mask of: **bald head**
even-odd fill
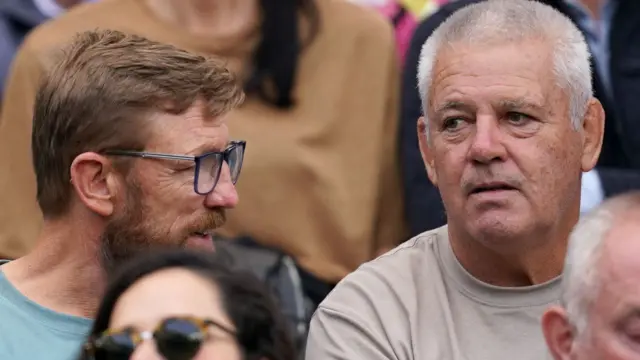
[[[580,221],[571,235],[563,277],[562,307],[555,307],[548,310],[543,317],[543,330],[550,349],[556,359],[640,359],[640,192],[633,192],[610,199]]]
[[[637,205],[621,213],[614,220],[610,230],[603,241],[600,258],[596,268],[599,269],[601,281],[606,282],[615,277],[630,277],[631,274],[626,274],[622,273],[634,269],[640,269],[640,206]],[[640,281],[635,285],[640,288]],[[626,275],[624,276],[613,276],[615,275]],[[639,270],[636,274],[640,274]]]

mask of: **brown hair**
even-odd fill
[[[185,111],[198,99],[203,100],[211,116],[218,116],[241,104],[244,99],[244,93],[234,77],[220,61],[193,54],[169,45],[113,30],[97,30],[80,33],[62,52],[60,60],[46,74],[38,90],[35,104],[32,137],[32,153],[37,183],[37,200],[45,217],[54,217],[65,213],[71,197],[70,167],[74,159],[83,152],[102,152],[115,148],[144,150],[144,120],[151,112],[158,111],[179,114]]]

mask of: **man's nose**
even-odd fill
[[[213,191],[206,196],[205,202],[205,206],[209,208],[234,208],[237,204],[239,199],[235,186],[232,181],[228,164],[225,162],[221,170],[220,178]]]
[[[472,137],[472,142],[469,149],[469,160],[483,164],[487,164],[496,160],[505,160],[507,153],[503,143],[503,136],[499,122],[494,116],[484,116],[477,119],[475,126],[475,131]]]

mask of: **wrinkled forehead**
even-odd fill
[[[184,112],[177,114],[158,112],[151,115],[149,119],[149,136],[147,140],[147,150],[170,152],[181,154],[196,155],[209,151],[221,151],[229,144],[229,136],[227,122],[231,114],[211,115],[204,105],[196,103]]]
[[[454,101],[473,102],[516,101],[526,101],[542,106],[549,106],[555,102],[568,101],[567,96],[557,85],[555,74],[552,47],[545,41],[533,40],[527,43],[512,42],[489,44],[472,44],[461,42],[447,45],[441,48],[436,57],[432,71],[432,79],[428,95],[429,111],[441,107],[443,103]]]

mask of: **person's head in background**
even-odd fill
[[[546,281],[560,274],[567,237],[579,216],[581,173],[594,167],[599,156],[604,126],[604,114],[601,104],[592,95],[588,46],[578,28],[566,17],[551,7],[534,1],[514,0],[493,0],[471,5],[456,12],[435,31],[422,48],[418,79],[425,116],[417,120],[420,146],[430,180],[440,191],[447,215],[448,229],[454,251],[463,265],[473,273],[495,278],[492,282],[497,285],[528,285]],[[481,258],[494,257],[495,261],[474,261]],[[504,262],[504,269],[494,265]]]
[[[220,62],[137,36],[109,30],[80,33],[63,52],[60,62],[48,73],[37,94],[32,137],[32,153],[37,182],[37,199],[45,220],[43,233],[51,234],[61,230],[78,236],[83,243],[73,246],[90,250],[89,257],[98,251],[104,266],[108,269],[138,253],[154,247],[196,247],[213,248],[210,232],[225,222],[225,209],[233,208],[239,200],[235,188],[244,153],[244,142],[230,142],[225,115],[243,101],[244,96],[234,77]]]
[[[218,256],[191,250],[152,253],[132,261],[119,270],[108,286],[86,345],[83,349],[81,359],[200,360],[294,360],[295,351],[284,322],[272,298],[257,279],[248,273],[235,272]]]
[[[549,308],[542,318],[542,330],[551,353],[556,360],[623,360],[640,359],[640,192],[631,192],[610,199],[581,219],[571,235],[563,277],[563,291],[561,305]]]

